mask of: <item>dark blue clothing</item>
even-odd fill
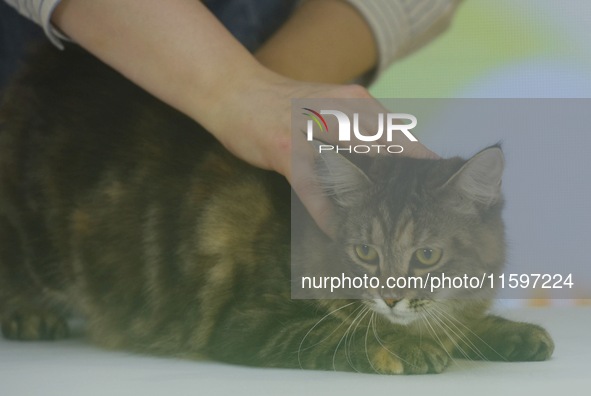
[[[10,6],[0,0],[0,93],[9,78],[16,70],[28,44],[34,41],[44,39],[44,33],[42,29],[22,16]]]
[[[296,4],[296,0],[205,0],[204,3],[228,29],[249,51],[253,52],[280,26],[284,23]],[[15,10],[4,2],[0,0],[0,93],[7,81],[18,67],[19,61],[22,57],[27,47],[33,41],[46,39],[41,28],[23,17]]]
[[[295,0],[205,0],[204,3],[211,11],[222,23],[249,51],[253,52],[265,42],[267,38],[281,26],[292,12],[297,1]]]

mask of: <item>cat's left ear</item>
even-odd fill
[[[492,146],[481,151],[468,160],[444,185],[453,185],[461,195],[473,202],[489,206],[497,202],[501,199],[501,180],[504,167],[504,156],[499,145]]]
[[[372,183],[366,174],[354,164],[342,155],[333,150],[326,150],[317,155],[315,167],[315,175],[318,182],[325,192],[341,207],[351,207],[360,201],[367,192]],[[311,142],[317,150],[323,143],[315,140]]]

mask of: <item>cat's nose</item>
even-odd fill
[[[388,298],[384,298],[383,300],[386,304],[388,307],[393,308],[401,299]]]

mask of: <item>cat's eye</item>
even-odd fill
[[[359,259],[367,263],[375,264],[379,260],[379,255],[377,251],[374,247],[364,244],[355,245],[355,252]]]
[[[416,251],[414,255],[416,260],[422,265],[427,266],[432,266],[438,263],[442,256],[442,250],[438,248],[421,248]]]

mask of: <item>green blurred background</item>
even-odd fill
[[[465,0],[459,8],[449,29],[432,43],[409,57],[396,63],[386,71],[370,90],[378,98],[444,98],[467,97],[591,97],[591,0]]]

